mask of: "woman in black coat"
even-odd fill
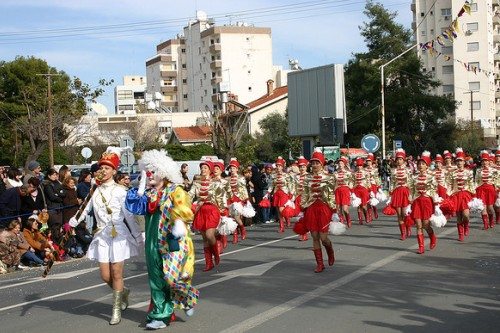
[[[47,173],[46,179],[44,182],[44,189],[45,197],[47,204],[47,208],[49,212],[49,218],[48,225],[52,233],[53,240],[58,244],[61,239],[61,230],[63,223],[62,206],[63,208],[63,200],[66,195],[66,193],[62,185],[59,181],[58,176],[58,172],[54,169],[50,168]]]
[[[32,177],[27,181],[28,189],[28,195],[21,197],[21,210],[22,214],[27,216],[22,217],[25,222],[28,218],[28,214],[32,214],[36,211],[40,212],[41,211],[46,208],[46,204],[44,199],[44,195],[40,180],[37,178]]]

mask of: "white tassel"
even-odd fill
[[[406,206],[404,210],[405,216],[406,216],[410,215],[412,211],[411,206],[412,205],[407,205],[409,206]]]
[[[238,225],[235,220],[229,217],[221,217],[221,219],[217,228],[219,234],[224,235],[230,235],[235,231],[238,226]]]
[[[243,209],[243,205],[239,202],[233,202],[230,207],[230,211],[232,216],[238,215],[242,215]]]
[[[379,204],[379,200],[375,197],[372,197],[369,201],[368,203],[373,207],[377,206]]]
[[[187,232],[187,229],[185,224],[182,220],[178,219],[177,218],[174,222],[174,225],[172,229],[172,235],[176,237],[177,238],[181,238],[185,236]]]
[[[444,227],[445,226],[447,222],[446,218],[443,214],[440,208],[436,204],[435,209],[435,211],[433,215],[431,215],[430,220],[432,226],[438,228]]]
[[[339,235],[344,234],[347,228],[346,225],[340,222],[330,222],[329,227],[329,233],[333,235]]]
[[[358,197],[353,193],[351,193],[351,206],[354,208],[356,208],[360,206],[361,204],[361,199]]]
[[[478,198],[473,198],[468,204],[469,209],[474,213],[481,213],[484,209],[484,204],[482,200]]]
[[[255,216],[256,214],[255,210],[249,201],[248,201],[246,205],[244,206],[242,210],[241,215],[247,218],[251,218]]]
[[[285,203],[284,207],[287,207],[288,206],[292,208],[293,209],[295,209],[295,203],[293,201],[289,200]]]

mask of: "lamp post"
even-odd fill
[[[385,129],[385,108],[384,93],[385,83],[384,72],[384,68],[391,63],[402,56],[407,53],[418,45],[419,44],[415,44],[400,54],[379,67],[381,74],[381,120],[382,126],[381,124],[382,136],[382,151],[383,159],[387,158],[386,157],[386,150]]]

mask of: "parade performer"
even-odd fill
[[[363,168],[365,162],[363,158],[356,158],[356,170],[353,175],[354,182],[354,186],[352,191],[357,197],[361,199],[361,203],[358,209],[358,214],[359,224],[362,225],[363,223],[363,216],[367,224],[371,223],[367,210],[368,200],[370,199],[371,181],[371,174]]]
[[[194,271],[194,248],[189,227],[193,219],[193,213],[191,209],[191,200],[182,187],[183,180],[177,165],[164,151],[153,150],[143,152],[142,156],[138,163],[141,174],[141,182],[139,188],[132,189],[127,193],[126,208],[135,215],[145,215],[145,251],[151,297],[151,304],[148,312],[146,329],[158,329],[166,327],[174,318],[174,309],[183,309],[188,316],[192,315],[199,296],[199,291],[191,285]],[[146,181],[150,187],[146,190]]]
[[[447,181],[450,198],[454,203],[456,209],[458,237],[459,241],[464,241],[464,236],[468,236],[469,232],[469,209],[468,204],[472,199],[473,194],[475,191],[475,186],[473,176],[473,172],[470,170],[465,168],[465,155],[461,147],[456,149],[456,157],[455,159],[457,167],[447,175]]]
[[[498,183],[498,172],[495,168],[490,166],[490,154],[484,150],[480,152],[481,166],[476,172],[476,178],[475,180],[477,185],[476,192],[476,196],[484,202],[484,208],[481,213],[483,224],[483,230],[494,227],[494,209],[493,207],[495,203],[497,195],[496,186]]]
[[[227,204],[231,215],[235,220],[238,225],[237,229],[233,232],[233,244],[238,244],[238,229],[242,240],[246,240],[246,231],[242,219],[242,211],[249,198],[245,178],[238,173],[240,165],[236,158],[231,158],[229,164],[230,175],[226,183],[226,188],[228,200]]]
[[[453,163],[453,157],[452,153],[447,150],[446,149],[443,153],[444,163],[444,169],[445,169],[447,173],[449,173],[455,170],[458,167],[454,164]]]
[[[217,266],[220,260],[218,247],[216,237],[216,229],[220,222],[221,216],[220,212],[226,208],[218,205],[225,200],[225,189],[220,186],[220,182],[212,180],[211,174],[214,169],[213,161],[203,160],[200,163],[200,180],[194,181],[190,190],[189,195],[195,204],[195,214],[193,224],[194,229],[199,230],[203,239],[205,262],[205,266],[204,271],[208,271],[214,268],[214,260]]]
[[[284,232],[285,224],[285,219],[281,214],[287,202],[290,198],[289,195],[291,192],[291,188],[292,184],[288,174],[284,172],[284,169],[286,164],[284,159],[280,155],[275,162],[276,168],[275,172],[271,175],[271,182],[269,187],[268,192],[265,196],[267,199],[272,192],[273,198],[272,203],[275,208],[276,206],[279,223],[279,232]],[[287,226],[290,223],[287,219]]]
[[[335,206],[333,186],[330,176],[324,173],[323,168],[325,161],[324,155],[319,151],[315,151],[310,159],[311,169],[311,173],[306,177],[302,194],[301,205],[305,210],[304,215],[304,221],[307,228],[310,232],[313,240],[313,250],[317,265],[314,271],[318,273],[323,271],[325,267],[323,262],[323,258],[321,244],[325,247],[328,258],[328,264],[332,266],[335,260],[333,247],[332,243],[328,237],[329,225]]]
[[[500,175],[500,149],[497,149],[494,155],[494,167]],[[495,211],[495,218],[496,224],[500,224],[500,205],[495,205],[494,209]],[[497,191],[497,198],[500,194],[500,185],[498,185],[496,189]]]
[[[375,156],[370,152],[366,160],[366,165],[365,169],[370,175],[370,186],[371,184],[370,193],[371,191],[370,197],[376,197],[378,191],[381,187],[381,180],[378,168],[375,163],[376,163]],[[368,203],[368,212],[369,220],[372,222],[373,218],[378,219],[378,214],[377,207],[373,206]],[[373,213],[373,217],[372,216]]]
[[[410,170],[406,165],[406,152],[402,149],[397,149],[395,154],[396,160],[396,168],[391,170],[390,183],[391,206],[397,211],[398,223],[401,235],[399,239],[404,240],[411,235],[411,226],[406,226],[404,220],[405,214],[404,209],[410,204],[409,197],[410,193],[409,190],[409,186],[412,180],[412,175]]]
[[[412,210],[412,217],[415,221],[417,226],[417,239],[419,247],[417,253],[422,255],[425,251],[424,246],[424,237],[423,230],[426,230],[430,239],[430,249],[434,249],[436,247],[437,239],[429,221],[434,211],[434,204],[433,199],[436,195],[437,186],[437,182],[432,171],[431,173],[428,169],[431,163],[430,151],[424,151],[417,162],[418,173],[413,176],[413,180],[410,184],[411,197],[414,198],[411,206]]]
[[[434,175],[436,179],[437,185],[437,195],[443,199],[447,199],[448,197],[446,185],[446,176],[447,172],[444,168],[443,163],[444,162],[443,157],[439,154],[438,153],[435,157],[434,162],[435,164]]]
[[[295,202],[295,207],[297,212],[302,212],[303,210],[301,203],[302,193],[304,189],[304,182],[307,175],[307,165],[309,164],[308,160],[301,156],[297,159],[297,164],[299,169],[299,173],[295,176],[294,180],[295,184],[294,186]],[[299,236],[299,241],[307,241],[308,239],[307,233]]]
[[[334,185],[335,200],[337,209],[341,210],[339,212],[339,216],[343,217],[349,229],[352,225],[352,223],[349,211],[351,189],[352,189],[354,181],[353,180],[353,175],[349,168],[349,159],[345,156],[341,156],[339,160],[338,169],[333,173],[332,178]]]
[[[98,261],[102,280],[108,284],[113,290],[113,309],[110,324],[115,325],[121,321],[121,311],[125,310],[128,306],[129,289],[124,287],[123,273],[124,261],[138,254],[139,248],[143,242],[140,230],[133,216],[125,207],[125,202],[127,191],[125,187],[114,182],[113,178],[120,163],[120,153],[122,149],[114,147],[109,147],[98,162],[100,169],[97,177],[100,183],[82,214],[71,218],[69,222],[72,227],[76,227],[87,215],[92,209],[96,220],[97,230],[87,252],[87,258]]]

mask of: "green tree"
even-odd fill
[[[409,52],[385,68],[385,97],[386,137],[389,149],[393,139],[403,139],[405,149],[411,154],[417,154],[426,149],[436,151],[444,147],[450,147],[452,143],[453,122],[448,121],[454,116],[455,102],[451,97],[434,95],[428,92],[440,85],[430,74],[421,71],[421,64],[415,52]],[[365,14],[368,19],[360,29],[367,46],[367,52],[355,54],[353,59],[348,62],[345,75],[346,87],[348,135],[346,140],[353,146],[358,146],[363,135],[370,133],[381,135],[380,108],[381,101],[380,88],[380,73],[379,66],[398,56],[414,44],[411,31],[394,22],[396,13],[387,11],[381,4],[368,1],[365,8]]]
[[[202,156],[210,156],[214,155],[214,149],[210,145],[206,144],[198,144],[190,146],[185,146],[178,144],[169,144],[164,147],[167,151],[169,156],[176,161],[200,160]]]

